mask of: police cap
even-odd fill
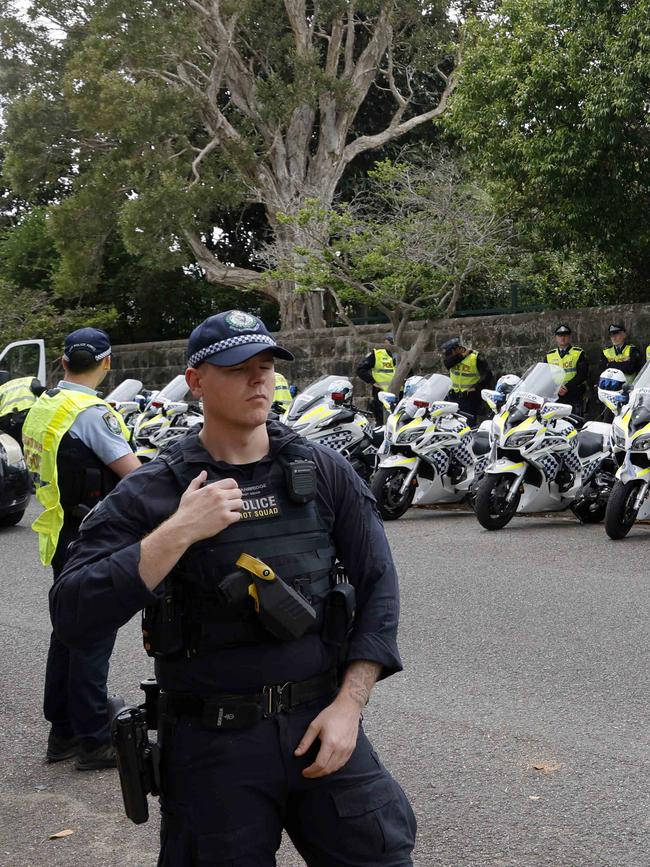
[[[444,352],[450,352],[460,347],[463,345],[459,337],[455,337],[448,340],[441,345],[441,350]]]
[[[608,330],[610,334],[614,333],[625,332],[626,330],[624,324],[620,323],[613,323],[609,325]]]
[[[264,351],[271,351],[274,356],[290,361],[294,360],[293,354],[286,349],[278,345],[267,329],[262,320],[252,314],[237,310],[230,310],[209,317],[193,330],[188,341],[188,367],[195,367],[204,362],[219,366],[229,366],[239,364]]]
[[[554,335],[570,335],[572,332],[571,328],[566,324],[560,324],[555,330]]]
[[[90,327],[85,327],[76,330],[67,336],[65,340],[63,359],[68,362],[75,353],[80,352],[91,355],[94,360],[98,362],[111,354],[111,348],[110,339],[107,333],[103,330]]]

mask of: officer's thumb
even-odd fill
[[[207,479],[207,471],[204,470],[199,473],[199,475],[193,479],[192,479],[186,491],[188,493],[195,491],[201,488]]]

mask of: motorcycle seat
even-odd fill
[[[589,457],[601,451],[603,447],[603,437],[599,434],[588,431],[580,431],[578,434],[578,456],[584,458]]]

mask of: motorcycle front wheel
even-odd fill
[[[624,483],[619,480],[615,483],[608,501],[605,516],[605,529],[608,536],[612,539],[621,539],[625,537],[635,523],[638,511],[634,504],[638,491],[640,482],[632,482]]]
[[[375,474],[371,483],[371,489],[377,501],[379,512],[384,520],[395,520],[401,517],[411,506],[417,485],[410,484],[405,492],[401,493],[401,489],[409,470],[403,467],[394,468],[380,468]]]
[[[516,477],[511,474],[486,474],[478,485],[474,506],[475,513],[480,524],[487,530],[497,530],[506,526],[516,512],[520,500],[521,490],[520,487],[511,502],[507,502],[506,498]]]

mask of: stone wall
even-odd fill
[[[441,369],[439,346],[452,336],[460,336],[466,344],[486,354],[495,373],[512,372],[521,373],[534,361],[543,360],[544,354],[553,344],[553,332],[559,323],[566,322],[574,329],[573,342],[588,352],[594,382],[601,369],[601,348],[610,343],[607,332],[608,323],[622,321],[627,327],[632,340],[645,352],[645,345],[650,342],[650,303],[546,312],[459,318],[441,321],[434,332],[421,364],[421,372],[426,373]],[[296,332],[279,332],[275,337],[296,354],[296,363],[292,365],[280,362],[278,366],[287,376],[290,382],[302,387],[325,373],[352,376],[356,362],[374,346],[380,344],[388,326],[366,325],[353,329],[348,327]],[[185,368],[185,340],[179,340],[118,346],[114,347],[113,369],[108,387],[127,377],[139,378],[149,388],[159,388]],[[355,378],[354,383],[360,394],[365,392],[365,385]]]

